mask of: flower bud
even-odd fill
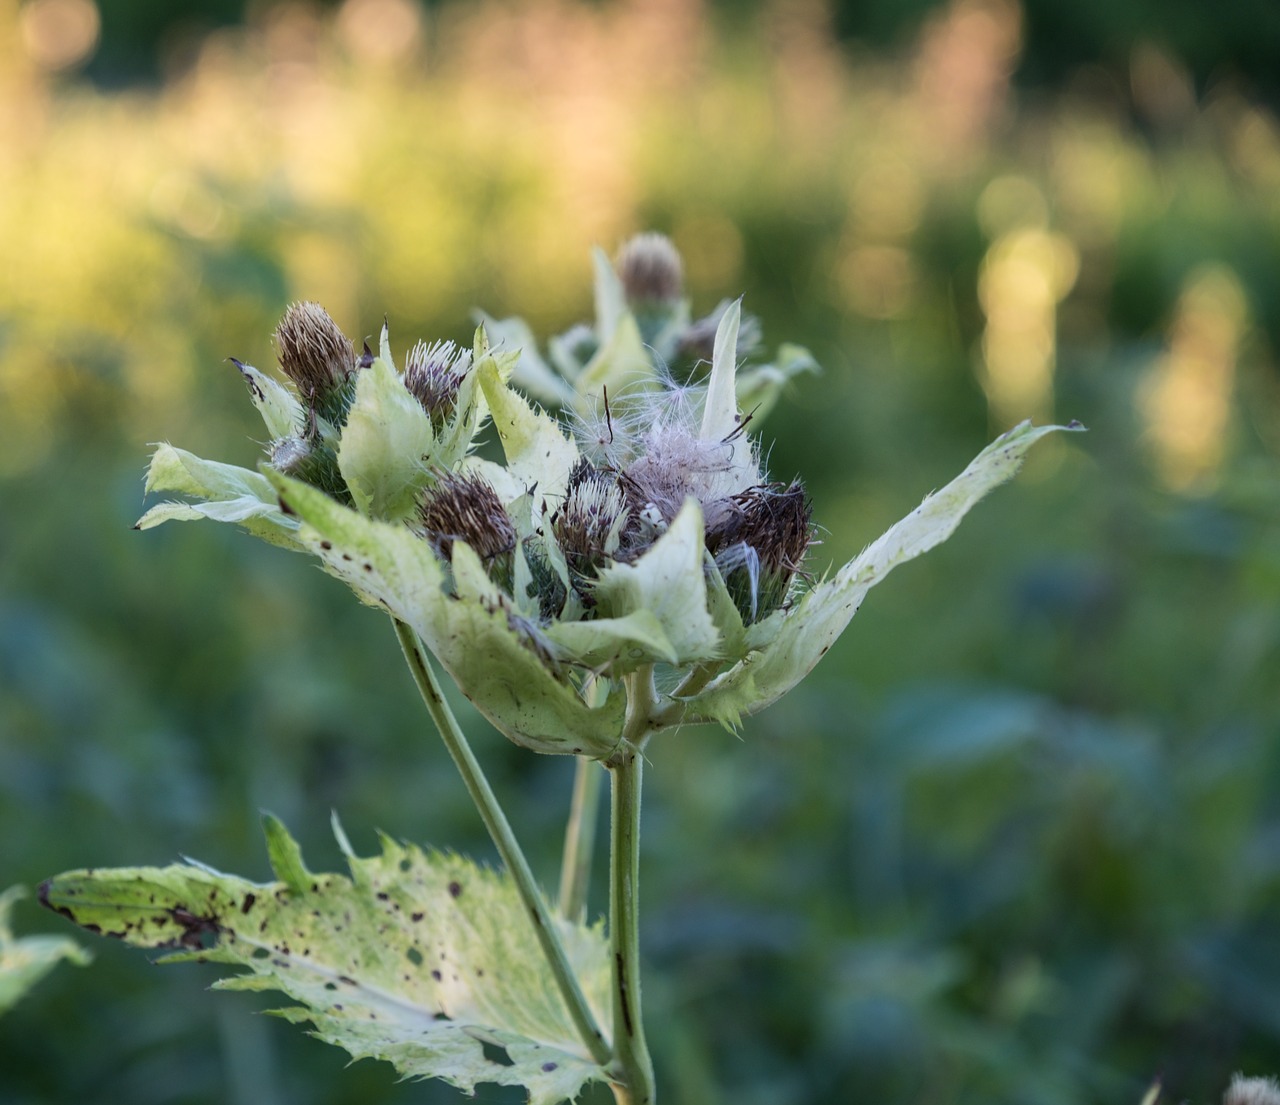
[[[279,361],[283,371],[296,386],[301,397],[313,412],[338,426],[344,422],[354,391],[353,378],[358,368],[355,347],[324,309],[314,302],[297,302],[288,307],[275,332]]]
[[[312,440],[295,435],[291,435],[272,442],[268,452],[268,464],[277,471],[315,487],[343,503],[350,503],[350,493],[339,470],[336,455],[328,445],[318,439]]]
[[[631,308],[674,305],[679,302],[683,293],[683,273],[680,255],[669,239],[660,233],[648,232],[634,236],[623,247],[619,254],[616,266],[628,303]]]
[[[706,542],[737,609],[748,625],[759,620],[786,602],[795,575],[802,570],[806,550],[812,543],[812,505],[798,480],[785,489],[775,486],[756,486],[724,502],[707,529]]]
[[[513,556],[517,540],[515,527],[491,485],[480,476],[441,472],[434,483],[424,494],[419,507],[419,520],[422,531],[437,555],[446,562],[451,562],[454,541],[463,541],[477,554],[492,579],[510,593],[513,574]]]
[[[590,594],[590,584],[595,578],[599,569],[617,556],[630,516],[626,498],[615,475],[594,468],[587,460],[582,460],[570,474],[563,506],[552,519],[552,530],[565,558],[573,585],[589,606],[593,604]]]
[[[414,345],[406,360],[404,374],[404,386],[419,402],[430,418],[434,429],[439,433],[452,418],[456,410],[459,390],[463,379],[471,365],[471,353],[448,341],[439,341],[429,344],[420,341]]]

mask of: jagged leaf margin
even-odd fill
[[[13,904],[28,893],[25,887],[14,885],[0,895],[0,1013],[4,1013],[14,1005],[63,959],[81,965],[87,965],[91,960],[90,954],[69,938],[40,935],[16,938],[10,926],[9,917]]]
[[[67,872],[41,886],[40,901],[83,927],[143,947],[177,949],[163,961],[200,960],[250,968],[214,984],[221,989],[280,990],[302,1005],[278,1011],[292,1022],[311,1022],[317,1037],[346,1049],[354,1057],[388,1060],[407,1078],[440,1078],[471,1094],[479,1082],[526,1086],[530,1105],[550,1105],[575,1098],[586,1083],[608,1077],[580,1040],[510,879],[456,854],[428,851],[383,836],[381,855],[356,857],[336,821],[334,827],[352,875],[312,874],[282,824],[270,816],[264,820],[276,883],[259,884],[197,864]],[[567,954],[599,1022],[608,1023],[608,952],[601,928],[561,923]]]

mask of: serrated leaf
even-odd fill
[[[381,356],[357,375],[355,396],[343,429],[337,455],[338,467],[359,511],[373,517],[397,521],[413,513],[417,497],[430,479],[429,470],[435,439],[430,419],[418,401],[405,389],[402,379]]]
[[[149,466],[145,486],[145,491],[169,491],[208,500],[196,503],[165,502],[151,508],[136,523],[137,528],[145,530],[166,522],[205,519],[239,524],[248,531],[274,544],[293,549],[299,548],[294,535],[298,524],[280,510],[277,496],[269,481],[259,473],[228,464],[206,460],[165,443],[158,445]]]
[[[688,498],[667,530],[633,563],[615,563],[601,571],[592,589],[600,610],[608,617],[622,619],[638,611],[651,612],[672,650],[672,655],[656,654],[649,658],[681,664],[702,662],[719,654],[721,637],[708,610],[708,597],[702,565],[704,556],[702,508],[694,498]]]
[[[617,746],[625,708],[621,690],[599,707],[589,707],[573,687],[556,676],[540,651],[535,627],[518,624],[489,582],[473,552],[462,542],[454,542],[452,576],[460,585],[458,598],[446,593],[446,571],[427,543],[404,527],[368,519],[310,487],[273,472],[269,474],[281,497],[304,523],[298,532],[299,543],[319,557],[329,573],[349,583],[364,600],[383,607],[412,628],[446,669],[462,691],[491,722],[511,740],[536,751],[606,757]]]
[[[710,720],[733,725],[744,715],[768,707],[809,673],[847,626],[868,591],[898,566],[943,542],[954,532],[963,517],[981,498],[1015,474],[1029,448],[1047,433],[1080,427],[1035,426],[1026,421],[992,442],[957,478],[930,497],[831,577],[815,586],[787,614],[773,616],[755,642],[763,646],[710,683],[702,693],[689,700],[682,715],[683,721]]]
[[[260,884],[192,865],[68,872],[41,887],[41,901],[78,924],[141,947],[179,949],[180,956],[249,968],[217,984],[222,989],[280,990],[299,1005],[281,1011],[287,1020],[311,1022],[318,1036],[353,1055],[390,1061],[407,1078],[440,1078],[471,1094],[481,1082],[526,1086],[531,1105],[551,1105],[575,1097],[586,1083],[607,1078],[580,1040],[517,893],[507,877],[458,856],[423,850],[383,838],[381,854],[367,858],[349,856],[350,875],[317,874],[305,885]],[[568,957],[597,1020],[607,1024],[610,1004],[607,944],[600,929],[560,922]],[[486,1057],[486,1044],[503,1049],[507,1064]]]
[[[562,405],[573,403],[574,389],[552,370],[538,353],[536,339],[526,322],[519,318],[496,319],[481,311],[476,313],[495,349],[503,349],[517,356],[510,379],[520,388],[539,400]]]
[[[14,886],[0,894],[0,1013],[7,1011],[60,962],[66,960],[79,965],[87,965],[91,960],[91,955],[68,937],[38,936],[14,938],[9,919],[13,904],[27,894],[26,887]]]
[[[538,494],[553,499],[563,495],[569,476],[580,457],[576,444],[565,435],[558,422],[543,411],[535,408],[518,393],[499,379],[495,366],[481,365],[477,374],[507,461],[507,471],[526,490],[536,489]]]
[[[303,423],[303,408],[296,396],[287,388],[252,366],[233,359],[249,390],[252,401],[262,417],[268,432],[273,439],[285,438],[297,432]]]

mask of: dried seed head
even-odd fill
[[[795,575],[802,570],[806,551],[813,542],[812,505],[798,480],[784,489],[777,485],[754,487],[721,504],[715,520],[708,523],[706,541],[738,610],[748,625],[785,603]]]
[[[275,332],[280,367],[294,383],[303,399],[322,416],[329,417],[334,394],[345,390],[357,367],[355,347],[324,309],[314,302],[297,302],[288,307]]]
[[[437,555],[447,562],[451,561],[454,541],[462,540],[480,557],[494,581],[510,591],[514,551],[517,539],[515,528],[492,486],[480,476],[441,472],[433,485],[425,492],[419,507],[419,519],[422,530]]]
[[[1224,1096],[1222,1105],[1280,1105],[1280,1087],[1275,1078],[1246,1078],[1237,1072]]]
[[[638,305],[673,304],[680,302],[683,290],[682,262],[678,251],[666,236],[653,232],[638,234],[629,240],[620,251],[616,265],[628,303],[634,308]]]
[[[429,344],[419,341],[411,350],[405,364],[404,383],[407,390],[417,399],[429,416],[437,432],[451,419],[456,409],[459,390],[463,379],[471,365],[471,353],[450,341],[439,341]]]
[[[681,419],[671,424],[659,423],[643,436],[642,451],[623,471],[622,480],[631,509],[638,515],[656,512],[664,524],[672,521],[687,497],[693,496],[702,504],[707,525],[712,526],[721,502],[755,485],[759,479],[759,467],[751,442],[743,438],[730,441],[704,440]]]
[[[589,585],[601,567],[616,557],[631,515],[627,506],[627,499],[615,475],[595,468],[583,459],[570,474],[563,505],[552,520],[552,530],[568,565],[575,587],[585,599],[589,597]]]

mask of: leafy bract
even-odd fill
[[[956,479],[931,496],[827,580],[817,584],[790,611],[778,611],[748,630],[747,643],[754,651],[710,683],[701,693],[685,702],[678,719],[682,721],[717,721],[730,725],[776,701],[808,674],[847,626],[868,591],[898,566],[948,539],[972,505],[1015,474],[1031,445],[1050,432],[1082,428],[1076,425],[1035,427],[1026,421],[989,444]]]
[[[616,748],[626,707],[621,691],[598,707],[589,707],[575,689],[553,672],[549,657],[540,654],[538,630],[521,622],[487,578],[473,551],[460,540],[453,544],[453,572],[458,592],[449,594],[446,568],[436,557],[428,543],[404,527],[368,519],[305,484],[268,471],[282,501],[303,523],[296,537],[301,546],[317,555],[331,574],[347,582],[366,601],[384,608],[415,631],[477,708],[510,740],[538,751],[606,757]]]
[[[304,412],[301,403],[290,390],[252,366],[238,361],[234,361],[249,389],[252,401],[262,417],[269,434],[274,439],[286,438],[303,428]]]
[[[575,394],[572,387],[548,365],[538,352],[536,340],[531,329],[522,318],[497,319],[481,311],[476,314],[494,348],[512,353],[516,357],[511,375],[512,382],[539,400],[561,404],[572,404]]]
[[[263,474],[227,464],[203,459],[163,442],[156,447],[148,471],[144,490],[173,492],[206,500],[197,503],[164,502],[148,510],[136,524],[136,528],[146,530],[167,521],[208,519],[237,523],[249,532],[274,544],[296,549],[298,545],[295,538],[296,522],[281,511],[275,491]]]
[[[86,966],[91,960],[90,954],[67,937],[42,936],[14,937],[9,922],[9,917],[13,904],[28,893],[24,887],[14,886],[0,894],[0,1013],[7,1011],[31,988],[63,960]]]
[[[417,498],[430,479],[428,465],[435,441],[431,421],[421,404],[408,391],[389,363],[380,356],[357,376],[354,400],[344,425],[337,457],[339,469],[359,511],[374,517],[396,521],[413,513]]]
[[[641,611],[650,613],[670,646],[670,654],[649,657],[677,664],[698,663],[718,655],[721,636],[708,610],[708,599],[703,567],[704,550],[702,510],[696,499],[688,498],[669,527],[634,563],[614,563],[601,571],[592,591],[601,610],[607,615],[623,620]]]
[[[531,1105],[551,1105],[577,1096],[584,1084],[607,1077],[581,1040],[540,950],[536,934],[510,879],[459,856],[420,849],[383,837],[381,855],[356,857],[335,823],[351,875],[311,874],[282,824],[267,818],[269,850],[277,882],[259,884],[200,865],[72,871],[42,885],[41,902],[82,926],[142,947],[175,949],[166,960],[200,960],[249,968],[216,984],[220,989],[279,990],[299,1004],[280,1011],[291,1022],[311,1022],[318,1036],[356,1056],[388,1060],[407,1078],[440,1078],[470,1094],[482,1082],[526,1086]],[[601,929],[559,922],[570,964],[597,1019],[608,1024],[608,947]]]
[[[495,367],[483,364],[475,370],[505,454],[507,472],[527,491],[537,490],[539,495],[554,499],[563,495],[570,473],[579,459],[578,449],[556,420],[534,406],[501,379]]]

